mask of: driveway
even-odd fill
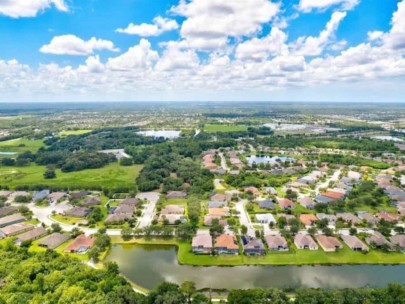
[[[229,170],[230,172],[230,168],[227,165],[226,159],[223,153],[221,152],[219,153],[218,154],[221,159],[221,165],[222,169],[223,169],[228,172]]]
[[[151,225],[153,219],[155,215],[155,208],[160,196],[160,194],[155,192],[147,192],[145,193],[141,193],[137,195],[138,200],[139,199],[146,199],[148,203],[144,209],[142,214],[138,221],[138,223],[137,227],[139,228],[143,228]]]
[[[338,181],[339,177],[341,173],[341,172],[340,168],[339,170],[335,171],[333,175],[324,182],[316,187],[315,191],[316,195],[318,195],[320,191],[318,190],[324,188],[328,188],[329,184],[332,180],[334,182]]]
[[[236,203],[234,209],[238,211],[239,213],[239,217],[240,223],[241,225],[245,225],[248,229],[247,231],[247,235],[252,236],[254,237],[255,235],[255,229],[254,229],[249,217],[249,216],[245,208],[245,206],[247,202],[246,200],[242,200]]]

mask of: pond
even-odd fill
[[[141,131],[137,132],[138,134],[150,137],[162,137],[168,139],[175,139],[180,137],[180,135],[181,131],[175,130],[149,130],[145,131]]]
[[[375,265],[293,266],[253,266],[219,267],[214,266],[206,267],[197,267],[178,264],[175,246],[128,245],[116,244],[112,248],[106,261],[115,261],[119,266],[121,272],[129,279],[138,285],[148,289],[153,288],[164,280],[180,284],[187,280],[195,281],[198,288],[224,288],[229,289],[236,288],[271,287],[283,288],[290,287],[339,288],[372,286],[383,287],[392,282],[405,283],[405,265]]]
[[[384,141],[403,142],[403,140],[397,137],[389,136],[375,136],[371,138]]]
[[[0,152],[0,155],[11,156],[18,154],[15,152]]]
[[[248,157],[247,158],[248,162],[251,166],[253,163],[260,164],[273,164],[277,162],[281,162],[282,163],[286,161],[295,162],[295,159],[293,158],[288,157],[272,156],[257,156],[253,155]]]

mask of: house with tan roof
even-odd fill
[[[373,235],[369,236],[365,238],[366,243],[373,248],[380,248],[383,246],[389,246],[390,248],[393,247],[393,244],[386,239],[379,231],[374,231]]]
[[[265,240],[269,249],[269,250],[276,251],[288,251],[288,244],[287,240],[283,237],[278,235],[267,235],[266,237],[265,235]]]
[[[49,233],[48,232],[45,228],[41,227],[37,227],[24,233],[20,235],[19,234],[16,240],[15,239],[15,244],[19,246],[20,245],[24,242],[27,241],[33,241],[40,238],[45,235]]]
[[[221,208],[209,208],[208,213],[208,215],[219,216],[223,217],[224,216],[229,216],[229,209],[228,207],[225,207]]]
[[[299,218],[301,223],[307,228],[312,226],[318,221],[317,217],[313,214],[301,214]]]
[[[187,192],[185,191],[170,191],[166,194],[166,198],[169,199],[179,199],[187,197]]]
[[[316,239],[321,247],[325,252],[333,252],[338,250],[339,249],[343,248],[342,244],[341,243],[336,237],[323,235],[318,235],[317,234]]]
[[[204,218],[204,225],[207,226],[211,226],[213,221],[216,220],[218,220],[220,225],[224,227],[228,224],[226,219],[222,219],[222,216],[214,215],[205,215]]]
[[[368,246],[363,243],[358,237],[350,235],[342,235],[341,237],[348,247],[354,251],[367,251],[369,250]]]
[[[0,228],[3,227],[18,223],[25,221],[25,217],[24,217],[19,213],[15,214],[14,214],[1,218],[0,219]]]
[[[171,214],[180,214],[180,215],[184,214],[185,208],[184,206],[176,205],[167,205],[161,210],[160,214],[162,215]]]
[[[52,204],[55,203],[56,203],[67,195],[67,193],[65,192],[51,192],[47,197],[48,202]]]
[[[64,243],[71,238],[71,235],[68,234],[54,233],[52,234],[43,240],[42,240],[37,244],[41,247],[44,247],[50,249],[54,249],[58,247]]]
[[[376,217],[380,219],[384,219],[385,221],[392,222],[397,222],[401,220],[401,219],[400,215],[387,212],[388,211],[381,211],[376,214]]]
[[[212,244],[212,239],[211,235],[207,234],[201,234],[193,237],[192,242],[192,252],[195,254],[212,254],[213,245]]]
[[[179,223],[183,223],[187,222],[187,218],[182,214],[161,214],[159,217],[159,221],[163,222],[165,224],[171,225],[175,225]]]
[[[251,194],[256,197],[260,195],[260,192],[258,188],[257,190],[257,188],[253,186],[248,186],[250,187],[244,187],[244,191],[247,192],[253,193]]]
[[[403,234],[398,234],[391,237],[390,240],[393,245],[398,246],[404,253],[405,251],[405,235]]]
[[[341,219],[345,222],[349,224],[356,225],[361,223],[361,220],[353,214],[351,213],[347,213],[343,212],[345,213],[338,213],[336,214],[337,218]]]
[[[315,205],[315,203],[312,198],[308,197],[309,196],[305,196],[298,199],[299,204],[303,206],[305,208],[310,209],[314,209]]]
[[[305,249],[314,250],[318,250],[318,246],[317,244],[310,235],[306,234],[302,234],[298,233],[294,238],[294,243],[298,249]]]
[[[0,239],[8,237],[34,229],[35,226],[31,224],[14,224],[1,228],[0,229]]]
[[[222,234],[216,238],[214,247],[215,251],[218,255],[235,255],[239,254],[239,248],[237,240],[235,236],[234,235]]]

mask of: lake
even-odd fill
[[[273,164],[277,162],[283,162],[288,161],[295,162],[295,159],[293,158],[288,157],[272,156],[257,156],[253,155],[248,157],[247,158],[248,162],[251,166],[253,163],[260,164],[265,164],[270,163],[268,164]]]
[[[148,289],[153,288],[164,280],[180,284],[184,281],[189,280],[194,281],[199,289],[204,287],[233,289],[232,288],[273,287],[281,288],[290,287],[337,288],[372,286],[383,287],[392,282],[405,283],[405,265],[375,265],[293,266],[253,266],[219,267],[214,266],[206,267],[197,267],[178,264],[175,246],[130,245],[116,244],[111,249],[106,261],[115,261],[119,266],[121,272],[129,279],[138,285]]]
[[[145,131],[141,131],[137,132],[138,134],[150,137],[162,137],[168,139],[175,139],[180,137],[180,135],[181,131],[173,130],[149,130]]]
[[[18,154],[15,152],[0,152],[0,155],[11,156]]]

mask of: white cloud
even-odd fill
[[[234,37],[249,36],[256,33],[262,29],[262,24],[269,22],[279,11],[279,3],[273,3],[267,0],[229,0],[225,1],[221,0],[192,0],[188,2],[181,0],[180,4],[176,7],[171,8],[173,12],[186,18],[181,27],[181,35],[187,42],[187,44],[191,47],[203,50],[213,50],[227,47],[228,37]]]
[[[145,37],[152,36],[157,36],[163,33],[163,32],[170,31],[178,29],[179,26],[176,21],[171,19],[165,18],[158,16],[153,19],[153,24],[144,23],[137,25],[131,23],[124,29],[120,28],[116,30],[116,32]]]
[[[333,40],[340,23],[346,16],[346,12],[337,11],[333,13],[330,20],[327,24],[324,30],[316,37],[311,36],[305,37],[300,37],[293,45],[294,50],[295,48],[295,53],[306,56],[313,56],[320,55],[323,51]]]
[[[405,50],[405,1],[400,1],[398,5],[397,11],[394,13],[391,21],[392,27],[388,34],[384,38],[386,44],[391,48],[397,50]]]
[[[361,0],[300,0],[298,7],[299,10],[305,12],[309,12],[313,10],[313,9],[320,10],[324,10],[330,7],[339,5],[340,6],[342,10],[349,10],[354,8],[360,1]]]
[[[53,5],[57,10],[65,12],[69,10],[64,0],[2,0],[0,3],[0,15],[5,15],[13,18],[26,17],[33,17],[44,10],[49,8]]]
[[[160,58],[157,52],[151,49],[151,45],[149,41],[145,39],[141,39],[138,45],[131,47],[128,51],[121,55],[117,57],[109,59],[107,65],[109,69],[114,70],[126,71],[134,69],[148,69]]]
[[[191,50],[183,50],[179,44],[175,43],[170,43],[164,53],[161,59],[157,63],[155,68],[159,71],[163,71],[167,72],[183,70],[187,70],[191,72],[198,67],[199,63],[199,59],[195,51]]]
[[[118,50],[111,41],[100,39],[93,37],[89,40],[85,41],[78,37],[73,35],[54,36],[50,43],[41,47],[40,52],[44,53],[60,55],[88,55],[93,54],[95,50],[101,50],[118,51]]]
[[[266,59],[270,56],[274,56],[284,54],[288,54],[288,48],[286,44],[287,39],[287,35],[282,31],[277,28],[273,27],[270,33],[266,36],[262,38],[255,38],[251,39],[239,44],[236,49],[236,58],[243,60],[262,60]]]

